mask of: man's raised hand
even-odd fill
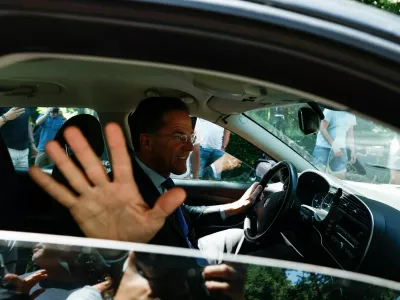
[[[171,214],[176,208],[182,204],[186,196],[184,191],[179,188],[173,188],[159,198],[153,208],[149,207],[143,199],[134,180],[131,162],[121,128],[115,122],[105,126],[105,133],[111,156],[111,162],[114,178],[110,180],[102,164],[78,128],[72,127],[66,129],[64,135],[67,142],[83,167],[83,173],[67,155],[57,142],[51,141],[45,146],[48,154],[68,181],[72,188],[77,192],[78,196],[35,166],[30,169],[30,173],[34,181],[55,199],[68,208],[83,232],[89,237],[145,243],[151,240],[163,225],[167,216]]]

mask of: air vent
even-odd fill
[[[346,213],[354,218],[369,228],[371,227],[372,223],[371,216],[369,211],[365,205],[360,200],[349,194],[343,191],[343,193],[339,206],[339,208],[346,212]]]

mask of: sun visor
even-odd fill
[[[278,106],[287,105],[292,103],[303,102],[298,97],[270,88],[224,78],[213,77],[205,75],[197,75],[194,79],[193,84],[195,87],[213,95],[207,103],[210,109],[223,114],[238,114],[247,111],[261,108],[267,106]]]

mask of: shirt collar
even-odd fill
[[[136,161],[145,173],[151,180],[157,189],[162,193],[164,192],[164,190],[161,184],[167,179],[148,167],[136,156],[135,157]]]

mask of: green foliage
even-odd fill
[[[226,149],[226,152],[237,158],[249,166],[253,168],[257,159],[262,155],[262,151],[250,143],[239,136],[231,132],[229,143]]]
[[[245,290],[246,299],[250,300],[263,299],[290,299],[290,294],[292,287],[289,280],[286,277],[285,270],[283,269],[252,265],[253,266],[249,266],[247,273],[247,280]]]
[[[377,8],[393,13],[400,15],[400,1],[396,0],[357,0],[355,1],[360,2],[369,5],[374,6]]]
[[[325,299],[380,299],[384,300],[395,299],[399,293],[389,289],[358,282],[350,281],[344,281],[341,279],[330,276],[314,273],[261,266],[252,265],[248,267],[245,289],[246,299],[251,300],[261,299],[265,300],[272,299],[285,299],[302,300]],[[339,295],[343,292],[343,296]]]

